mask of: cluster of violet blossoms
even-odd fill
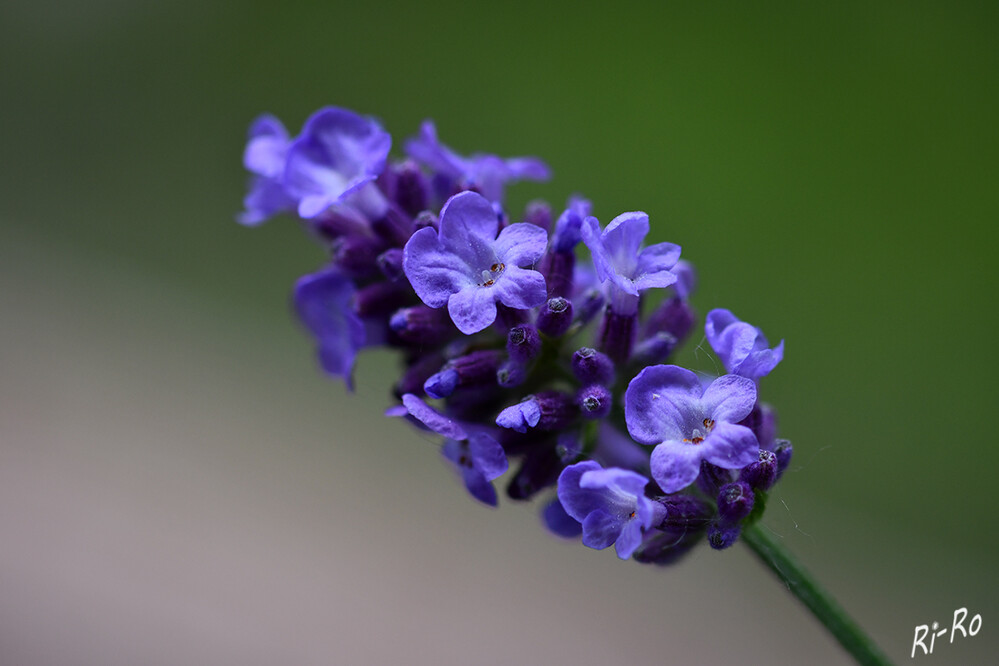
[[[375,120],[332,106],[314,113],[295,138],[272,116],[262,116],[252,124],[243,162],[253,176],[239,222],[254,226],[277,214],[294,215],[329,252],[328,264],[298,281],[293,294],[297,313],[314,338],[321,366],[351,387],[356,354],[365,347],[383,345],[399,350],[403,368],[393,390],[398,403],[386,412],[443,437],[442,452],[475,499],[496,506],[495,481],[515,466],[506,483],[506,495],[519,501],[544,496],[543,520],[553,533],[601,550],[614,544],[619,558],[670,564],[704,537],[717,550],[732,545],[743,527],[761,515],[767,492],[789,465],[791,444],[776,437],[776,413],[758,400],[758,382],[783,359],[783,342],[772,348],[761,331],[724,309],[707,314],[704,335],[728,374],[709,377],[669,363],[672,353],[693,330],[696,317],[688,301],[696,276],[674,243],[645,244],[650,218],[643,212],[625,212],[602,227],[585,198],[573,197],[558,215],[546,202],[534,202],[515,220],[503,205],[505,184],[518,180],[547,180],[550,169],[538,159],[457,154],[439,141],[432,121],[405,144],[406,160],[389,162],[391,138]],[[580,245],[593,261],[580,261]]]

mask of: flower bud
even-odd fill
[[[356,235],[345,235],[334,240],[331,245],[331,252],[334,262],[341,268],[353,277],[367,277],[375,274],[378,268],[376,260],[384,246],[380,240],[366,236]]]
[[[677,344],[685,339],[692,329],[697,317],[688,302],[678,297],[674,297],[666,300],[650,315],[645,325],[646,335],[650,336],[660,332],[667,333],[677,340]]]
[[[728,548],[736,542],[741,532],[741,528],[738,524],[732,525],[723,525],[719,523],[715,523],[710,525],[707,531],[707,537],[709,545],[714,549],[721,550]]]
[[[371,317],[387,315],[406,305],[412,303],[413,296],[411,291],[399,284],[382,281],[373,283],[358,290],[355,297],[354,308],[358,315],[365,317]]]
[[[600,313],[604,306],[606,301],[605,297],[599,289],[591,289],[585,293],[580,301],[578,309],[577,322],[578,326],[584,326],[590,322],[594,317]]]
[[[704,501],[690,495],[680,494],[658,497],[656,500],[665,507],[665,516],[662,522],[656,526],[660,529],[695,530],[703,528],[708,522],[713,514],[711,507]]]
[[[542,200],[536,200],[528,203],[525,212],[523,221],[541,228],[548,232],[550,231],[552,222],[552,211],[550,205],[546,202]]]
[[[749,484],[743,481],[727,484],[720,489],[717,500],[718,513],[723,522],[731,524],[738,522],[747,516],[752,511],[755,500],[755,496]]]
[[[623,363],[628,362],[634,343],[638,320],[637,314],[620,314],[607,310],[600,334],[600,347],[613,361]]]
[[[403,261],[403,250],[399,248],[391,248],[379,254],[376,260],[379,269],[386,278],[391,282],[397,282],[404,276]]]
[[[411,216],[416,215],[427,208],[429,204],[430,186],[429,180],[416,163],[407,160],[396,168],[395,191],[395,199],[400,208]]]
[[[537,319],[537,329],[550,337],[558,337],[566,333],[572,323],[573,309],[571,302],[563,297],[552,297],[542,307]]]
[[[573,353],[571,364],[573,373],[579,382],[583,385],[599,384],[607,387],[613,383],[614,371],[614,364],[607,355],[586,346]]]
[[[408,343],[422,345],[436,345],[451,337],[456,331],[448,315],[443,308],[434,309],[424,305],[420,305],[399,309],[391,317],[389,321],[389,327],[400,339]]]
[[[413,219],[413,232],[419,231],[421,229],[429,227],[439,231],[439,220],[437,215],[429,211],[422,211]]]
[[[477,387],[496,383],[496,373],[502,358],[502,353],[496,350],[483,350],[450,360],[439,372],[428,378],[424,385],[424,389],[431,398],[444,398],[450,396],[458,387]]]
[[[659,331],[651,336],[638,342],[633,349],[631,360],[638,366],[648,366],[662,363],[669,355],[677,345],[678,339],[666,331]]]
[[[545,277],[549,295],[553,297],[558,296],[568,298],[572,292],[575,263],[575,254],[571,251],[565,252],[551,250],[543,260],[542,271]]]
[[[693,548],[704,533],[700,530],[662,530],[654,529],[646,532],[643,542],[632,556],[638,562],[666,566],[677,562]]]
[[[698,486],[703,492],[709,496],[716,496],[722,486],[735,480],[731,471],[716,466],[702,460],[700,472],[697,478],[696,482]]]
[[[765,491],[769,489],[775,482],[777,477],[778,463],[778,459],[774,452],[769,451],[765,449],[761,449],[758,461],[750,464],[741,471],[740,480],[746,483],[754,489]]]
[[[774,450],[777,460],[777,479],[779,479],[786,470],[791,460],[793,452],[791,442],[784,439],[777,439],[775,445]]]
[[[540,351],[542,344],[538,330],[532,324],[520,324],[511,328],[508,334],[506,349],[511,360],[524,364],[534,359]]]
[[[507,360],[501,364],[497,370],[496,376],[498,385],[504,388],[512,388],[523,384],[526,379],[528,374],[524,365],[513,360]]]
[[[612,404],[612,393],[606,388],[598,384],[594,384],[583,388],[577,394],[576,403],[579,407],[583,417],[589,419],[597,419],[606,417],[610,412]]]

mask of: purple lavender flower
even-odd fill
[[[239,222],[247,226],[257,226],[274,215],[295,209],[295,201],[285,190],[282,179],[285,166],[285,158],[290,140],[287,131],[281,122],[274,116],[266,114],[259,117],[252,123],[248,133],[248,139],[243,158],[245,168],[253,174],[250,190],[244,200],[245,211],[236,217]]]
[[[412,394],[404,394],[402,398],[403,404],[410,415],[430,430],[447,438],[442,448],[442,454],[450,461],[461,476],[470,494],[484,503],[494,507],[497,503],[497,494],[491,482],[506,472],[508,468],[508,462],[502,446],[489,434],[482,430],[468,430],[458,422],[443,415],[427,405],[418,397]]]
[[[521,157],[505,159],[490,154],[474,154],[466,159],[439,142],[434,123],[427,119],[422,125],[420,135],[407,141],[405,148],[408,155],[445,177],[466,187],[473,187],[489,200],[495,202],[502,201],[505,182],[521,179],[543,181],[550,178],[550,170],[544,162],[537,158]]]
[[[629,432],[636,441],[646,445],[655,445],[650,462],[653,477],[665,493],[674,493],[686,487],[698,477],[702,459],[723,469],[740,469],[758,460],[760,446],[750,428],[736,424],[751,412],[757,397],[756,384],[749,379],[733,375],[721,376],[704,389],[696,374],[672,364],[646,367],[629,384],[625,397],[625,414]]]
[[[404,248],[404,271],[417,294],[426,305],[436,309],[446,304],[457,329],[466,334],[474,334],[491,325],[497,317],[497,301],[511,308],[528,309],[546,301],[545,278],[536,271],[523,268],[534,264],[546,250],[547,233],[539,227],[524,222],[506,226],[497,236],[499,221],[489,200],[474,192],[462,192],[451,198],[441,210],[439,233],[430,226],[415,232]]]
[[[582,239],[590,250],[599,277],[602,282],[609,281],[617,289],[612,291],[612,305],[619,314],[630,314],[631,304],[637,309],[637,298],[640,291],[650,288],[672,286],[677,280],[677,275],[671,271],[679,259],[681,248],[676,244],[664,242],[642,248],[642,244],[649,231],[649,216],[642,212],[632,212],[619,215],[601,232],[597,218],[587,217],[582,226]],[[633,298],[613,298],[616,290]]]
[[[588,547],[602,549],[614,544],[619,558],[627,560],[641,543],[643,529],[648,529],[663,519],[665,512],[662,506],[645,497],[644,490],[649,480],[637,473],[619,468],[604,469],[595,461],[585,461],[565,467],[558,480],[558,497],[567,514],[582,524],[583,533],[582,542]]]
[[[298,201],[298,214],[307,219],[316,217],[375,179],[383,170],[391,144],[391,138],[375,120],[357,115],[351,111],[334,107],[326,107],[313,114],[306,123],[300,136],[288,146],[284,177],[286,190]]]
[[[740,320],[727,309],[715,309],[708,313],[705,323],[705,334],[711,346],[722,362],[728,372],[755,380],[769,374],[783,358],[784,344],[783,340],[774,348],[770,348],[766,337],[760,329]]]
[[[331,374],[343,377],[348,388],[352,390],[352,370],[357,351],[364,346],[366,338],[364,324],[353,311],[352,306],[355,290],[353,283],[337,267],[330,267],[300,278],[295,285],[293,299],[299,317],[316,339],[319,360],[325,371]]]

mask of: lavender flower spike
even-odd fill
[[[403,270],[417,294],[426,305],[437,308],[447,304],[452,320],[461,332],[470,335],[485,329],[497,319],[497,300],[510,308],[529,309],[546,301],[545,279],[539,272],[522,267],[534,265],[544,252],[547,244],[547,234],[542,228],[526,223],[508,225],[497,235],[500,222],[489,200],[474,192],[466,191],[453,196],[443,207],[440,217],[439,233],[429,226],[414,233],[404,248]]]
[[[650,288],[672,286],[677,280],[677,275],[670,271],[679,260],[681,249],[677,244],[664,242],[641,248],[642,244],[649,231],[649,216],[641,211],[620,214],[601,232],[597,219],[593,217],[586,218],[581,229],[583,241],[590,250],[596,270],[601,282],[610,281],[613,286],[611,304],[614,311],[620,314],[631,314],[632,304],[637,310],[637,298],[640,291]]]
[[[728,372],[755,380],[769,374],[783,358],[784,344],[783,340],[775,347],[771,349],[766,337],[760,329],[740,320],[731,311],[724,309],[715,309],[708,313],[705,323],[705,334],[711,346],[722,362]]]
[[[316,273],[304,276],[297,281],[293,297],[296,310],[302,321],[316,339],[319,359],[324,370],[331,374],[343,377],[348,389],[353,389],[351,374],[356,353],[365,343],[365,329],[363,323],[354,313],[351,306],[355,291],[353,283],[335,266]]]
[[[420,135],[407,141],[405,148],[408,155],[449,179],[466,186],[474,187],[491,201],[501,202],[503,198],[503,189],[506,182],[521,179],[541,181],[550,179],[550,170],[544,162],[537,158],[523,157],[504,159],[494,155],[475,154],[467,158],[460,156],[439,141],[434,123],[428,119],[422,124]]]
[[[586,461],[565,467],[558,480],[558,497],[567,514],[582,524],[583,533],[582,542],[588,547],[602,549],[614,544],[619,558],[628,559],[641,543],[643,530],[650,528],[665,517],[665,508],[645,496],[643,491],[649,480],[637,473],[619,468],[604,469],[595,461]]]
[[[486,504],[494,507],[497,503],[497,494],[491,482],[507,471],[508,463],[503,447],[489,434],[481,430],[468,430],[457,422],[441,414],[427,405],[418,397],[412,394],[404,394],[402,398],[403,404],[410,415],[429,429],[447,438],[441,452],[452,464],[462,477],[467,489],[472,496]]]
[[[306,123],[301,134],[288,148],[284,177],[284,183],[289,193],[297,199],[299,216],[307,219],[316,217],[375,179],[383,170],[391,144],[391,137],[375,120],[357,115],[351,111],[334,107],[326,107],[313,114]]]
[[[751,412],[757,397],[756,385],[752,380],[734,375],[721,376],[704,389],[694,372],[672,365],[659,365],[645,368],[630,382],[625,395],[625,415],[629,433],[640,444],[655,445],[650,462],[653,477],[667,495],[681,490],[697,479],[702,459],[724,469],[740,469],[758,460],[760,448],[755,435],[749,428],[737,424]]]

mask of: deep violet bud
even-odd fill
[[[722,486],[735,480],[735,475],[733,471],[716,466],[706,461],[702,461],[699,475],[696,482],[698,487],[708,496],[715,496]]]
[[[541,200],[537,200],[528,203],[525,212],[523,221],[542,228],[547,232],[551,230],[552,218],[552,211],[550,205],[546,202]]]
[[[557,296],[568,297],[572,294],[576,259],[572,251],[567,252],[551,252],[544,257],[542,264],[542,271],[545,276],[548,289],[549,296]]]
[[[403,267],[403,252],[401,248],[391,248],[378,255],[376,262],[379,269],[386,278],[391,282],[396,282],[404,276]]]
[[[774,450],[777,460],[777,477],[778,481],[788,467],[792,458],[793,449],[790,441],[783,439],[778,439],[775,444]]]
[[[534,359],[541,350],[541,339],[537,328],[530,324],[520,324],[510,329],[508,335],[506,349],[511,360],[524,364]]]
[[[632,558],[639,562],[664,566],[674,564],[691,551],[703,535],[703,531],[686,529],[676,530],[665,530],[667,531],[651,530],[646,533],[642,543],[634,553]]]
[[[544,278],[539,272],[525,267],[534,265],[545,251],[548,239],[543,229],[524,223],[513,224],[500,230],[496,212],[488,200],[473,192],[463,192],[451,198],[442,209],[439,233],[428,227],[413,234],[404,248],[404,270],[416,293],[426,305],[436,308],[445,306],[459,330],[468,335],[484,330],[497,319],[497,302],[515,309],[530,309],[542,303],[547,293]]]
[[[449,361],[442,370],[429,378],[424,385],[424,389],[428,395],[434,398],[444,398],[450,396],[458,387],[477,387],[496,383],[497,370],[502,360],[502,353],[496,350],[481,350]]]
[[[766,491],[776,482],[778,465],[777,457],[774,452],[763,449],[760,452],[759,461],[751,464],[744,468],[740,475],[740,479],[754,489]]]
[[[389,327],[400,339],[408,343],[422,345],[437,345],[450,338],[457,333],[446,313],[441,310],[430,308],[424,305],[418,305],[397,310],[389,319]]]
[[[412,293],[401,284],[388,282],[375,282],[358,290],[354,303],[354,308],[358,315],[365,317],[385,316],[413,302]]]
[[[678,341],[685,339],[693,328],[696,320],[696,315],[688,302],[678,297],[673,297],[662,303],[649,317],[645,325],[644,330],[647,336],[662,332],[668,333]]]
[[[736,523],[749,515],[753,508],[755,500],[755,496],[749,484],[743,481],[726,484],[720,489],[717,499],[718,514],[724,523]]]
[[[556,497],[546,504],[542,511],[542,519],[544,524],[548,530],[557,536],[568,539],[578,538],[582,532],[582,527],[580,523],[567,514]]]
[[[395,168],[396,176],[394,186],[394,199],[401,209],[413,217],[429,207],[430,187],[429,180],[416,163],[407,160]]]
[[[570,423],[577,413],[571,397],[558,391],[544,391],[526,398],[521,402],[505,409],[496,417],[496,424],[501,427],[509,428],[525,434],[530,427],[545,431],[561,430]]]
[[[564,335],[572,324],[573,312],[572,302],[562,297],[555,297],[548,300],[542,307],[538,315],[537,322],[538,330],[551,337],[558,337]]]
[[[370,237],[355,235],[348,235],[335,239],[331,246],[331,254],[337,266],[354,277],[359,278],[369,277],[378,271],[377,259],[384,248],[383,244],[380,240]]]
[[[594,384],[583,388],[577,393],[577,404],[583,417],[589,419],[597,419],[606,417],[610,412],[612,404],[612,393],[605,387],[598,384]]]
[[[557,220],[552,237],[551,248],[554,253],[565,254],[572,253],[576,245],[582,240],[581,229],[584,219],[590,216],[592,207],[591,202],[581,197],[574,195],[569,200],[567,207]]]
[[[394,394],[398,397],[408,393],[419,395],[424,393],[423,386],[427,379],[438,371],[446,359],[439,353],[430,353],[421,356],[409,365],[394,389]]]
[[[722,550],[728,548],[736,542],[741,532],[741,528],[738,524],[730,525],[725,525],[718,523],[714,523],[708,527],[707,534],[707,539],[710,546],[716,550]]]
[[[616,314],[612,309],[607,309],[600,333],[600,347],[613,361],[623,363],[628,361],[636,338],[638,319],[637,314]]]
[[[784,348],[783,340],[775,347],[771,349],[766,337],[760,329],[740,320],[730,310],[716,309],[708,313],[705,323],[705,334],[711,346],[729,373],[757,380],[770,373],[783,358]]]
[[[713,514],[711,507],[704,501],[692,496],[683,494],[678,494],[657,498],[657,500],[665,509],[665,515],[661,523],[656,526],[661,529],[672,529],[693,530],[703,528],[708,522]]]
[[[613,383],[614,373],[614,364],[607,355],[588,347],[583,347],[573,353],[571,364],[573,374],[582,385],[599,384],[607,387]]]
[[[537,493],[554,485],[564,465],[557,453],[554,446],[548,445],[540,445],[533,448],[528,452],[519,468],[512,477],[507,487],[507,493],[510,498],[516,500],[528,500]]]
[[[430,211],[423,211],[416,215],[413,221],[413,231],[414,233],[424,228],[433,228],[436,232],[439,228],[439,217]]]
[[[583,294],[583,296],[577,299],[578,307],[576,307],[577,313],[576,321],[578,326],[584,326],[587,324],[602,311],[607,301],[599,289],[590,289]]]
[[[645,366],[663,363],[678,344],[678,339],[666,331],[660,331],[645,339],[640,341],[634,346],[631,356],[631,361],[637,366]]]
[[[507,360],[501,364],[497,370],[496,376],[497,384],[504,388],[512,388],[523,384],[526,380],[528,375],[526,367],[517,361],[511,360]]]

